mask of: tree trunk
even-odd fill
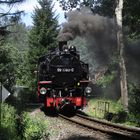
[[[119,64],[120,70],[120,79],[121,95],[121,99],[123,106],[124,110],[127,112],[128,112],[128,95],[127,84],[126,73],[126,69],[123,55],[124,53],[124,46],[123,39],[122,24],[122,16],[123,4],[123,0],[116,0],[116,6],[115,13],[116,17],[117,29],[117,43],[118,49],[120,60]]]

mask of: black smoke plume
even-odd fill
[[[62,25],[63,28],[62,29],[58,37],[58,40],[61,41],[67,41],[75,39],[78,36],[83,38],[87,40],[86,41],[88,45],[88,49],[93,59],[97,59],[98,64],[100,64],[100,66],[103,66],[107,64],[115,51],[116,47],[116,37],[114,20],[106,17],[104,17],[97,15],[93,15],[88,8],[84,8],[80,11],[77,11],[77,10],[69,12],[67,15],[67,22]]]
[[[135,40],[137,41],[134,41],[128,44],[126,44],[125,51],[126,56],[125,54],[126,69],[127,67],[128,82],[131,82],[138,83],[140,87],[140,40]]]

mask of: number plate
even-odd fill
[[[74,68],[57,68],[57,72],[61,73],[62,72],[68,72],[66,73],[72,72],[73,73],[74,72]]]

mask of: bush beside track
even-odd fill
[[[118,102],[116,101],[109,100],[103,99],[91,99],[90,101],[89,99],[88,105],[86,111],[87,114],[96,118],[109,120],[110,121],[117,123],[121,123],[127,125],[129,125],[133,126],[140,127],[140,115],[137,115],[130,113],[127,114],[124,110],[123,112],[123,108],[119,100]],[[109,103],[109,112],[107,109],[105,112],[104,108],[105,108],[104,106],[100,107],[100,108],[104,107],[103,108],[101,111],[99,108],[99,102],[105,103],[105,102]]]
[[[48,122],[44,119],[42,119],[43,115],[41,112],[41,114],[33,115],[32,114],[28,112],[24,112],[20,115],[18,115],[16,109],[12,106],[5,103],[2,103],[1,106],[1,121],[0,130],[1,134],[0,135],[1,139],[5,140],[9,140],[13,139],[15,140],[26,139],[30,140],[35,139],[40,139],[45,140],[47,139],[49,135],[48,128]]]

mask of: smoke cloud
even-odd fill
[[[136,41],[130,43],[126,45],[125,49],[125,53],[126,59],[125,57],[126,63],[126,65],[128,77],[128,81],[129,81],[133,82],[138,83],[140,84],[140,40],[136,40]]]
[[[106,17],[104,17],[97,15],[93,15],[93,14],[89,9],[85,8],[84,8],[80,11],[72,11],[67,14],[68,21],[61,26],[63,27],[58,37],[58,40],[61,41],[67,41],[75,39],[77,36],[81,37],[85,39],[87,43],[88,49],[92,58],[97,60],[101,67],[102,66],[106,65],[109,62],[110,58],[115,51],[116,47],[116,37],[114,20]]]

